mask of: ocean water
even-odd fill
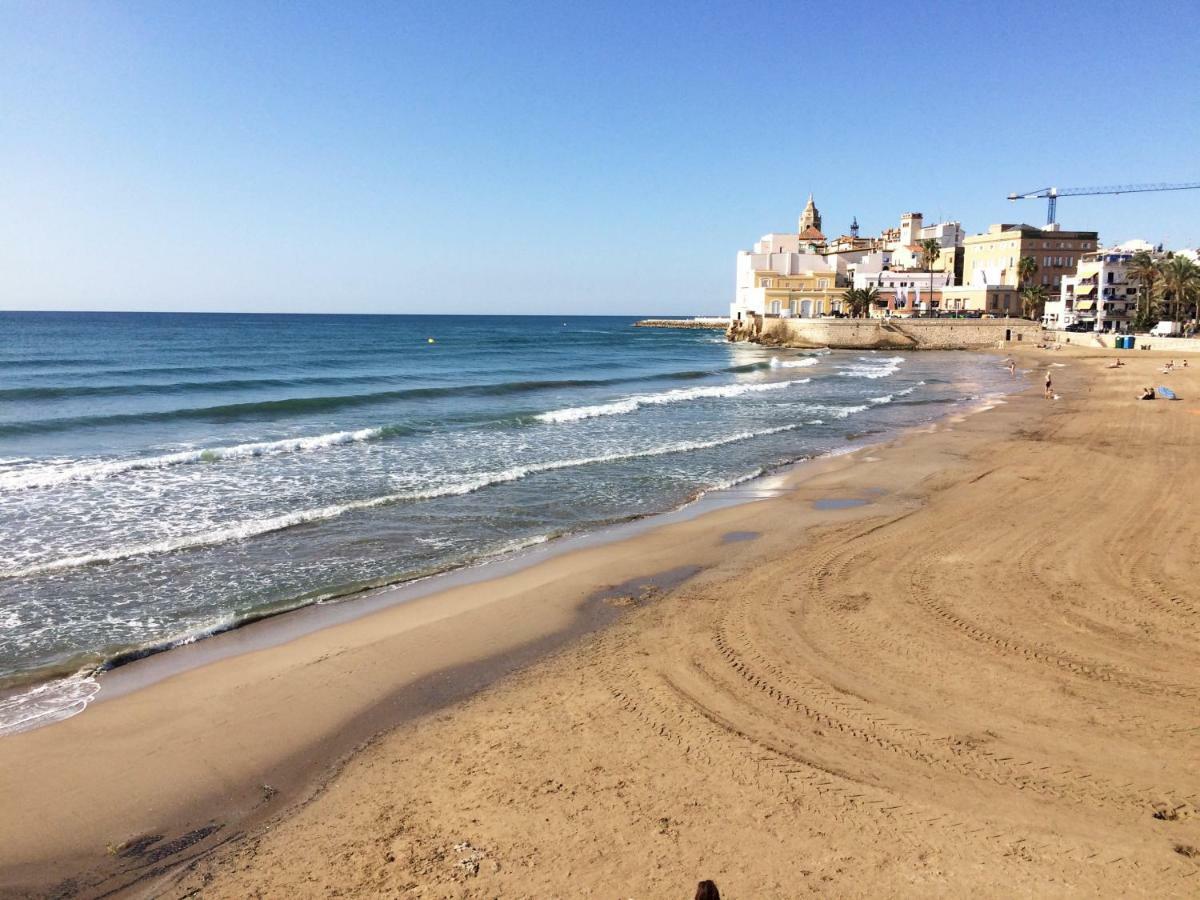
[[[725,342],[718,332],[634,328],[629,318],[0,313],[0,691],[0,734],[53,710],[81,708],[95,690],[89,674],[117,658],[187,641],[278,611],[316,602],[354,602],[354,592],[463,566],[569,534],[680,507],[710,490],[927,421],[1009,386],[1006,375],[990,357],[967,354],[775,350]]]

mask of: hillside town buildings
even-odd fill
[[[903,212],[896,226],[883,229],[877,236],[862,236],[855,217],[847,234],[826,238],[821,214],[811,194],[793,232],[765,234],[752,248],[737,253],[735,296],[730,308],[731,320],[753,317],[813,317],[849,314],[846,291],[872,289],[876,292],[870,316],[959,315],[984,316],[1022,315],[1021,289],[1039,284],[1050,298],[1070,293],[1070,306],[1054,313],[1058,327],[1089,311],[1086,290],[1080,309],[1075,298],[1078,288],[1096,287],[1097,299],[1113,301],[1096,309],[1094,320],[1109,329],[1123,327],[1126,320],[1122,300],[1104,295],[1105,285],[1087,279],[1125,278],[1111,262],[1094,271],[1098,237],[1095,231],[1067,231],[1057,225],[995,224],[982,234],[968,235],[957,220],[926,224],[922,212]],[[935,259],[927,260],[922,241],[934,239],[940,249]],[[1034,273],[1020,276],[1020,259],[1034,259]],[[1115,292],[1119,286],[1116,280],[1107,286]],[[1089,268],[1079,269],[1086,258]]]

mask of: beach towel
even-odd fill
[[[1157,394],[1164,399],[1173,400],[1178,399],[1173,391],[1164,386],[1159,386],[1157,389]]]

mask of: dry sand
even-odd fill
[[[1109,371],[1100,350],[1025,354],[1023,364],[1053,368],[1059,401],[1042,401],[1040,387],[1001,406],[795,474],[777,498],[720,511],[618,543],[562,555],[517,574],[391,609],[274,647],[189,671],[93,708],[68,722],[0,742],[0,882],[12,895],[45,893],[50,885],[87,897],[114,888],[145,896],[689,897],[699,878],[714,878],[727,898],[911,895],[1200,895],[1200,592],[1196,588],[1200,369],[1159,376],[1151,354],[1124,354],[1128,367]],[[1166,383],[1190,401],[1138,403],[1137,388]],[[823,499],[868,501],[846,509],[813,509]],[[663,588],[630,582],[664,572]]]

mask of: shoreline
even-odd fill
[[[777,485],[810,472],[815,477],[825,462],[919,432],[926,426],[910,426],[881,436],[876,433],[850,434],[844,448],[794,460],[747,477],[731,485],[706,489],[680,506],[582,530],[569,532],[511,550],[506,550],[437,572],[338,592],[314,600],[265,609],[241,619],[146,646],[129,648],[89,666],[63,666],[50,675],[0,687],[0,703],[61,684],[66,692],[67,705],[41,714],[35,724],[0,727],[0,740],[53,725],[86,712],[87,707],[125,695],[164,678],[245,653],[268,648],[438,592],[480,583],[524,569],[562,554],[630,539],[648,530],[688,520],[728,506],[750,503],[777,495]],[[956,415],[955,406],[974,402],[964,397],[934,421]],[[82,701],[75,699],[81,687],[87,695]]]
[[[799,461],[733,489],[714,493],[677,510],[565,539],[531,551],[409,585],[416,597],[385,598],[406,588],[385,589],[351,603],[307,607],[144,658],[104,673],[105,688],[87,712],[0,740],[0,771],[25,775],[2,786],[8,794],[53,811],[52,819],[88,823],[72,834],[59,823],[32,834],[23,824],[0,818],[0,843],[8,848],[10,863],[0,875],[0,887],[40,883],[65,866],[113,888],[129,882],[119,854],[97,853],[100,847],[121,847],[145,833],[174,833],[193,853],[205,852],[233,833],[275,814],[282,802],[300,802],[313,783],[381,734],[461,700],[619,620],[627,602],[674,587],[679,572],[691,577],[711,565],[708,555],[677,547],[677,538],[699,534],[720,553],[736,553],[751,544],[760,506],[807,489],[826,499],[821,479],[839,481],[881,453],[971,415],[963,408],[932,423],[828,456]],[[288,717],[288,702],[270,690],[256,702],[244,695],[280,677],[355,652],[391,669],[387,687],[355,685],[353,711],[324,704],[324,719],[295,724],[286,749],[245,746],[242,731],[257,732],[253,716],[232,732],[222,707],[231,703]],[[198,741],[208,762],[222,758],[219,774],[180,790],[175,766],[144,777],[140,792],[110,793],[91,782],[91,769],[122,772],[127,760],[172,753],[195,756]],[[809,510],[805,527],[867,515],[881,498],[869,493],[854,507]],[[66,796],[85,801],[81,809],[61,802],[61,772],[81,775],[71,760],[91,753],[87,776],[70,782]],[[388,666],[395,654],[379,649],[389,643],[423,655],[419,666]],[[190,709],[185,722],[160,722],[160,709]],[[87,821],[86,809],[113,808],[111,821]],[[312,690],[328,690],[328,678],[304,678]],[[345,618],[291,629],[307,618]],[[605,602],[613,590],[624,587],[618,606]],[[553,585],[555,596],[547,602],[536,590]],[[168,746],[154,744],[155,733],[169,735]],[[181,854],[171,854],[161,865],[177,865]],[[222,827],[200,835],[215,821]],[[369,610],[364,599],[381,605]]]

